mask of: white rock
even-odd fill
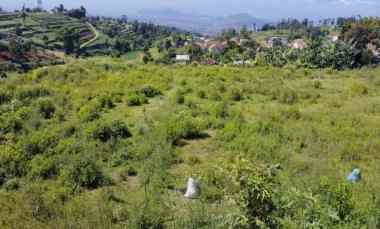
[[[198,182],[192,178],[190,177],[188,180],[187,185],[187,189],[185,194],[184,197],[191,199],[198,198],[200,193],[200,187]]]

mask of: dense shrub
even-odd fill
[[[272,176],[275,175],[264,169],[257,166],[255,166],[244,159],[237,159],[241,160],[233,170],[229,172],[234,180],[234,183],[237,187],[238,192],[235,196],[235,199],[243,215],[239,217],[246,219],[241,222],[243,227],[252,228],[258,228],[262,227],[275,228],[279,225],[274,214],[276,209],[275,203],[274,180]]]
[[[79,118],[84,121],[89,122],[89,121],[93,121],[100,118],[101,114],[101,108],[100,104],[96,101],[92,101],[82,107],[80,109],[78,113]]]
[[[177,104],[184,104],[185,102],[185,92],[181,90],[176,90],[173,96],[174,103]]]
[[[111,95],[101,95],[103,96],[99,96],[97,99],[98,102],[100,107],[103,108],[107,109],[111,109],[115,107],[115,104]]]
[[[168,139],[174,143],[183,138],[191,139],[196,138],[202,136],[202,125],[201,120],[196,119],[192,117],[189,113],[185,112],[181,112],[178,114],[174,114],[169,117],[166,123],[166,127],[167,135]]]
[[[57,173],[57,167],[53,158],[42,155],[37,155],[37,156],[33,158],[30,162],[30,168],[28,172],[32,178],[41,178],[45,179],[54,177]]]
[[[0,145],[0,174],[2,177],[3,183],[7,178],[12,177],[16,177],[21,176],[25,174],[26,166],[26,159],[25,157],[19,150],[12,147]]]
[[[242,100],[243,96],[242,91],[240,89],[236,88],[232,88],[229,92],[228,94],[228,98],[233,101],[238,101]]]
[[[0,117],[0,131],[6,133],[12,132],[14,133],[18,133],[22,130],[24,125],[22,117],[20,117],[16,114],[12,114],[14,115],[7,115]]]
[[[146,97],[145,96],[145,95],[140,94],[136,93],[132,93],[134,94],[129,95],[127,99],[127,104],[130,106],[139,106],[147,103],[148,101]]]
[[[4,79],[8,78],[7,74],[4,72],[0,72],[0,79]]]
[[[48,130],[44,129],[46,130],[37,131],[27,137],[24,138],[22,143],[22,147],[25,154],[27,158],[31,159],[36,155],[46,153],[50,150],[57,144],[58,140],[58,139],[54,131]]]
[[[10,102],[10,101],[12,97],[12,96],[8,91],[1,89],[0,90],[0,105]]]
[[[328,200],[329,203],[333,208],[336,212],[340,220],[344,221],[351,220],[351,218],[354,208],[352,200],[352,188],[347,184],[338,184],[334,189],[330,191],[330,197]]]
[[[50,99],[40,99],[39,101],[38,99],[37,106],[38,111],[42,116],[43,118],[48,119],[52,118],[56,110],[56,108],[52,100]]]
[[[17,91],[16,96],[19,100],[32,99],[40,97],[47,96],[52,94],[51,91],[44,87],[40,86],[25,86],[27,87],[23,87],[18,90]]]
[[[161,91],[154,87],[150,85],[148,85],[143,87],[142,87],[139,92],[142,94],[144,94],[146,97],[151,98],[162,94]]]
[[[206,99],[207,97],[206,92],[203,90],[198,90],[197,92],[197,96],[201,99]]]
[[[322,89],[323,86],[321,81],[320,80],[317,80],[313,81],[313,87],[316,89]]]
[[[20,183],[19,179],[15,178],[13,179],[11,179],[4,183],[4,185],[3,185],[5,190],[9,192],[11,191],[15,191],[19,189],[20,187]]]
[[[350,89],[353,94],[356,95],[365,95],[369,93],[369,91],[368,86],[362,83],[356,83],[352,84]]]
[[[68,163],[66,167],[60,170],[60,179],[64,184],[71,185],[75,188],[81,187],[90,188],[95,188],[108,183],[108,178],[106,178],[101,169],[97,164],[95,160],[85,155],[77,155]]]
[[[116,121],[109,122],[99,121],[92,124],[88,131],[90,135],[93,139],[99,140],[103,142],[106,142],[112,139],[125,138],[131,137],[132,136],[125,122],[118,120],[114,120]]]

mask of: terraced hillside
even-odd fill
[[[64,46],[62,38],[63,31],[66,29],[71,29],[80,35],[80,45],[94,41],[96,37],[96,33],[93,27],[89,24],[83,21],[60,14],[56,14],[43,12],[37,13],[26,13],[23,17],[23,13],[6,13],[0,14],[0,66],[6,69],[16,69],[20,67],[28,69],[33,67],[36,65],[43,65],[59,61],[59,52],[61,52]],[[18,39],[23,44],[27,44],[33,48],[25,53],[21,56],[15,56],[10,49],[10,43],[12,39]]]
[[[28,13],[24,19],[20,13],[8,13],[6,14],[0,14],[0,32],[3,38],[9,35],[14,35],[21,36],[26,39],[28,39],[38,46],[49,49],[57,49],[62,48],[62,43],[58,37],[64,28],[71,28],[76,30],[80,35],[80,40],[82,44],[94,38],[95,34],[89,24],[87,24],[79,20],[61,14],[43,13]],[[16,30],[21,32],[17,34]]]

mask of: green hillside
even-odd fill
[[[111,18],[89,17],[76,18],[70,15],[70,11],[65,10],[61,13],[45,12],[37,12],[29,11],[13,13],[0,13],[0,70],[28,70],[39,66],[43,66],[63,62],[64,57],[72,56],[79,57],[102,55],[126,56],[130,59],[131,56],[141,57],[133,54],[153,48],[156,43],[176,34],[188,34],[177,29],[169,27],[137,22]]]
[[[121,59],[101,58],[90,58],[57,66],[38,69],[22,75],[11,73],[0,84],[0,228],[378,228],[380,220],[379,171],[380,97],[380,68],[341,71],[327,70],[313,70],[289,66],[282,68],[265,67],[247,68],[192,66],[137,65],[125,62]],[[197,199],[185,199],[183,195],[189,176],[201,182],[201,196]],[[354,185],[345,179],[354,167],[362,170],[362,180]]]

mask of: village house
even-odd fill
[[[380,57],[380,50],[376,47],[377,46],[371,43],[370,43],[368,44],[367,45],[367,49],[370,50],[375,57]]]
[[[302,49],[306,48],[306,42],[302,39],[298,39],[294,40],[292,43],[291,41],[290,47],[293,49]]]
[[[241,40],[240,37],[233,37],[235,38],[231,38],[230,41],[233,42],[234,42],[238,45],[240,45]]]
[[[334,42],[337,42],[339,39],[340,38],[336,35],[331,35],[333,36],[329,36],[330,40]]]
[[[203,64],[210,65],[218,65],[219,64],[218,61],[214,60],[216,59],[209,58],[207,59],[203,62]]]
[[[251,63],[251,61],[247,60],[243,61],[245,60],[235,60],[233,63],[233,65],[241,66],[246,65],[250,65]]]
[[[225,40],[224,42],[217,42],[211,45],[210,46],[208,49],[210,53],[216,54],[220,54],[226,50],[228,46],[228,44]]]
[[[190,55],[176,55],[176,60],[175,58],[176,63],[181,64],[186,64],[190,63],[191,58]]]
[[[279,45],[286,46],[288,43],[288,39],[284,37],[278,37],[274,36],[276,37],[269,37],[267,40],[267,45],[269,48],[273,48],[274,46]]]

